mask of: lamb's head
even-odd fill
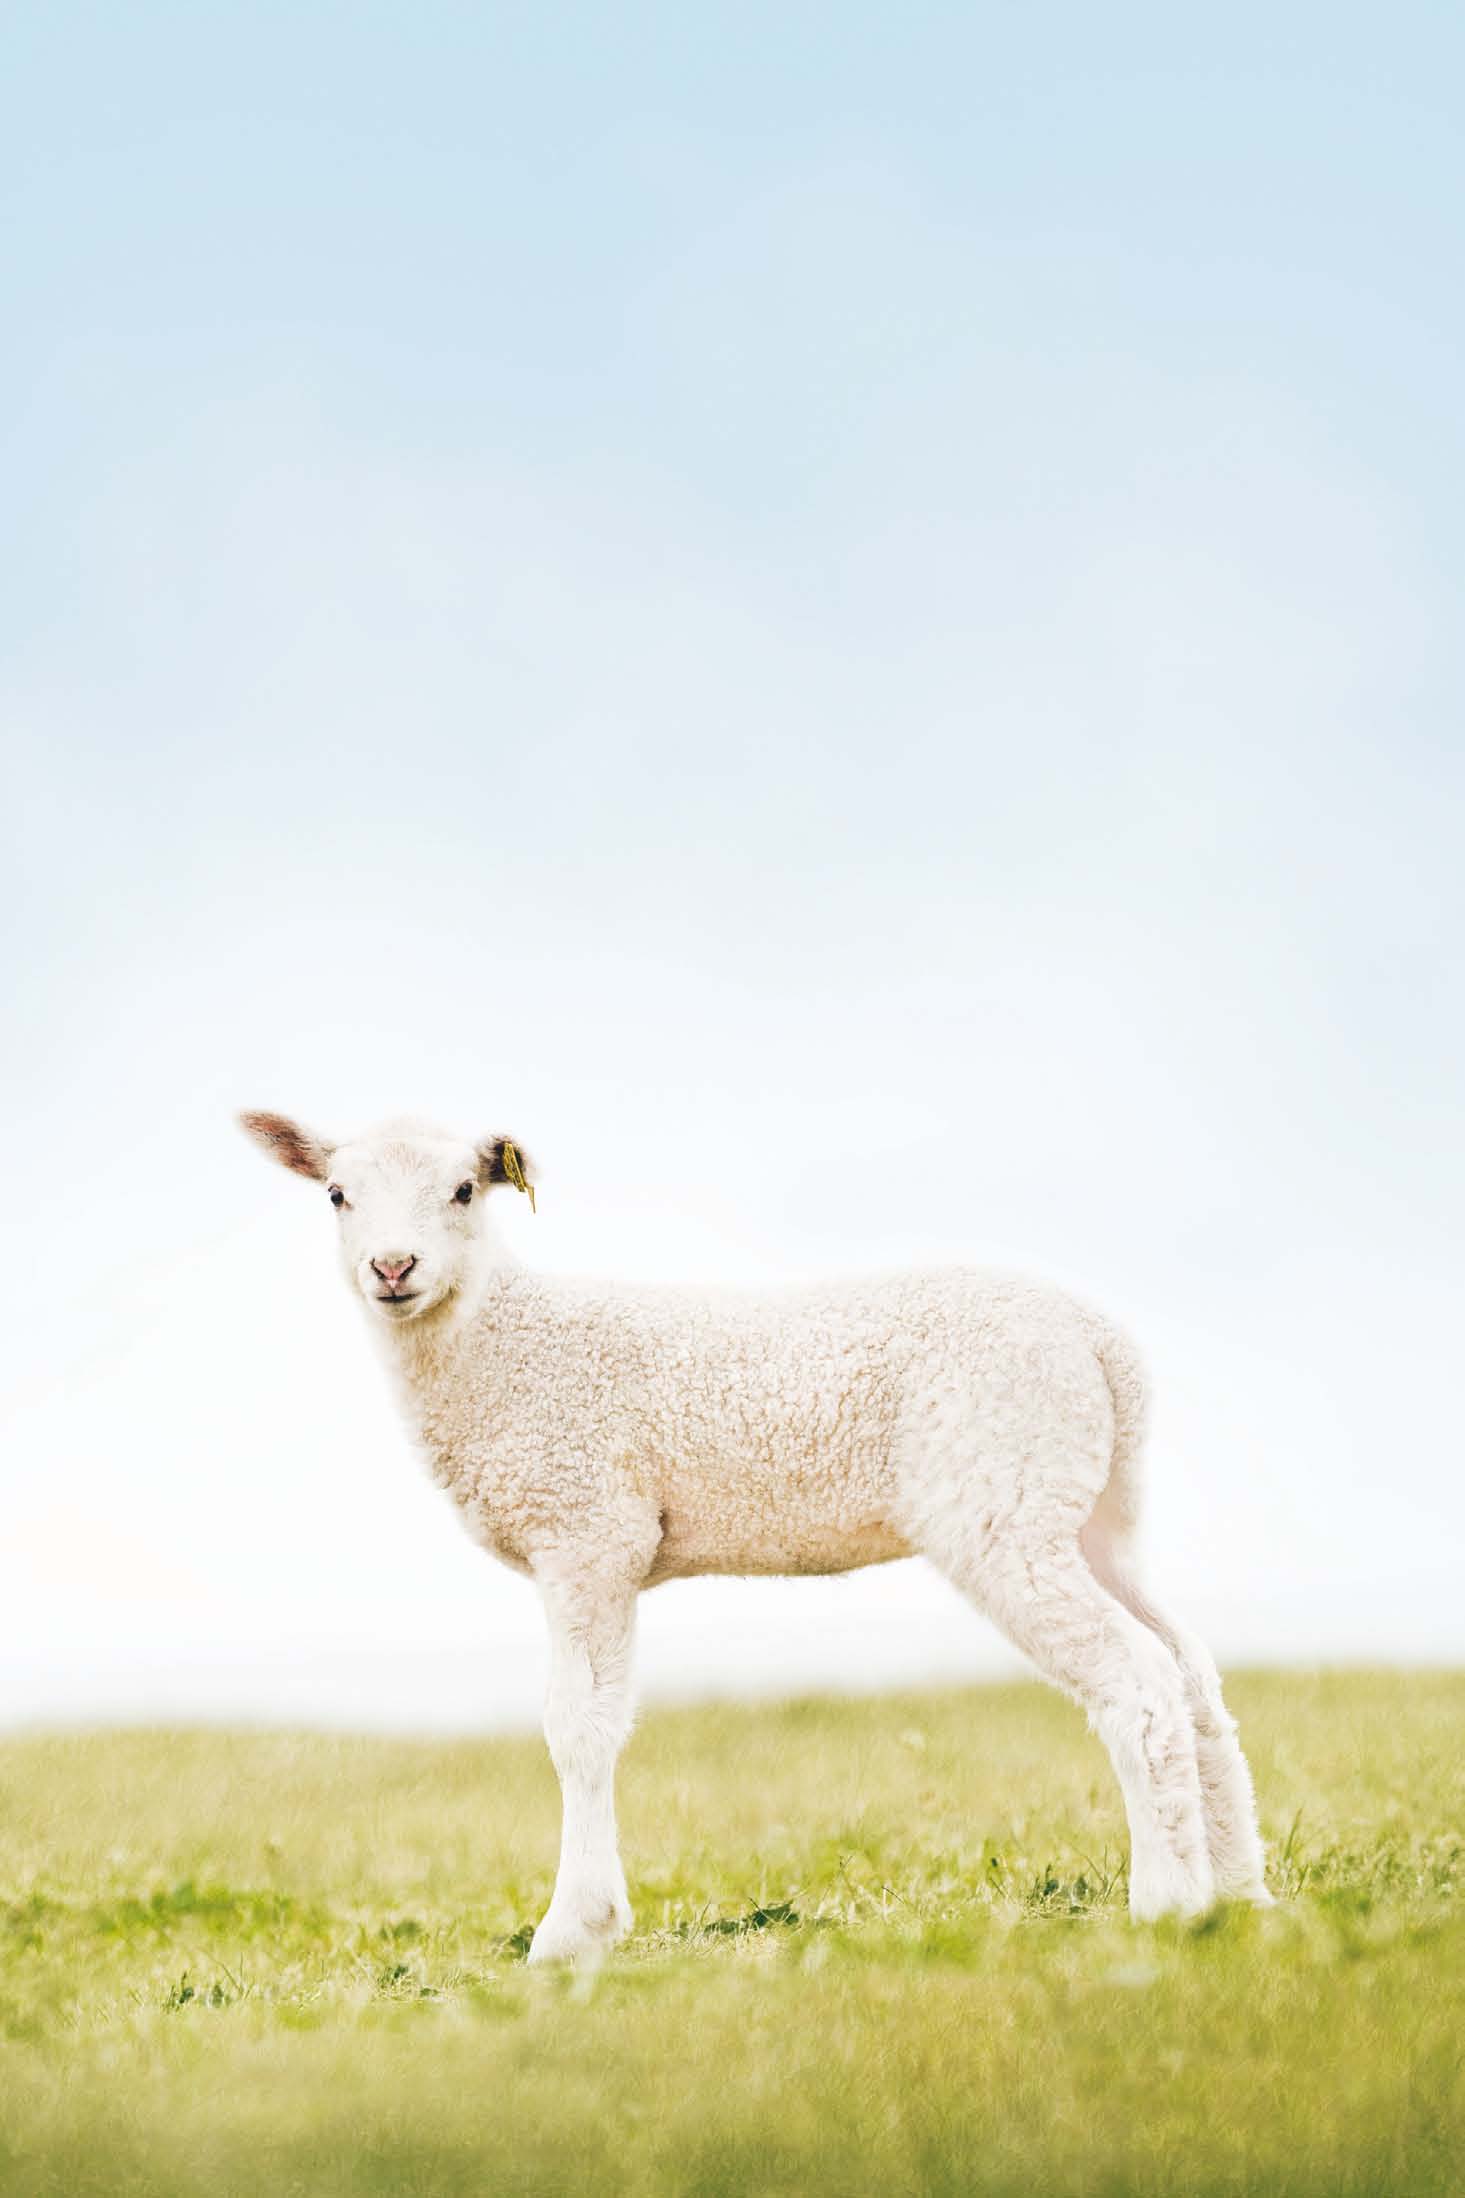
[[[283,1115],[248,1111],[238,1117],[243,1128],[279,1165],[322,1186],[334,1210],[343,1270],[376,1319],[393,1327],[421,1321],[469,1302],[484,1271],[503,1256],[487,1215],[487,1192],[500,1183],[528,1187],[529,1165],[517,1144],[499,1135],[474,1144],[414,1121],[395,1122],[339,1145],[320,1138]]]

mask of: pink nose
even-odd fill
[[[409,1273],[416,1263],[415,1255],[390,1254],[373,1259],[371,1264],[379,1276],[390,1285],[395,1286]]]

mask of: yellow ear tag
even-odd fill
[[[537,1212],[534,1187],[528,1182],[516,1147],[511,1140],[504,1139],[502,1151],[502,1161],[507,1178],[518,1191],[528,1196],[532,1212]]]

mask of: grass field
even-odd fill
[[[548,1896],[557,1800],[542,1748],[530,1739],[434,1744],[292,1736],[152,1732],[0,1743],[0,2188],[7,2193],[720,2193],[1303,2194],[1416,2198],[1465,2190],[1465,1675],[1244,1675],[1230,1688],[1258,1779],[1281,1907],[1135,1931],[1123,1920],[1122,1823],[1107,1765],[1073,1709],[1037,1686],[649,1715],[627,1750],[621,1812],[638,1932],[594,1981],[525,1970],[526,1930]]]

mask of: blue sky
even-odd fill
[[[1465,1526],[1454,1374],[1461,1323],[1462,371],[1460,25],[1447,11],[1240,10],[1208,21],[1162,9],[168,9],[17,14],[0,101],[7,248],[0,699],[6,748],[12,1227],[20,1244],[0,1476],[34,1595],[11,1612],[14,1715],[175,1706],[369,1717],[384,1660],[423,1668],[464,1719],[522,1706],[477,1638],[533,1639],[522,1592],[457,1542],[387,1416],[325,1258],[325,1227],[230,1132],[235,1104],[280,1105],[346,1128],[403,1105],[523,1136],[547,1180],[526,1258],[636,1272],[789,1275],[923,1258],[1001,1259],[1075,1281],[1131,1320],[1157,1376],[1154,1562],[1233,1654],[1461,1653],[1456,1597]],[[871,1681],[982,1656],[979,1624],[901,1571],[836,1587],[686,1587],[647,1604],[649,1681],[815,1683],[852,1660]]]

